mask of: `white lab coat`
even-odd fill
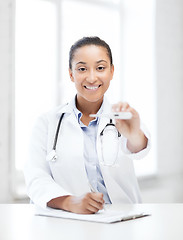
[[[73,110],[70,104],[57,108],[39,118],[33,130],[30,146],[29,158],[25,166],[24,173],[29,197],[34,203],[42,207],[46,207],[47,203],[52,199],[60,196],[69,195],[75,195],[79,196],[90,191],[90,189],[86,172],[83,151],[83,133],[77,120]],[[141,202],[140,193],[136,177],[134,172],[133,159],[139,159],[146,155],[149,149],[149,140],[147,148],[138,153],[134,154],[130,153],[125,147],[125,138],[122,136],[120,137],[121,145],[118,155],[116,166],[105,166],[100,163],[100,167],[107,190],[112,203],[137,203]],[[56,130],[60,116],[64,112],[65,114],[61,126],[57,143],[57,153],[58,159],[54,162],[50,161],[46,161],[46,157],[52,149]],[[100,134],[101,132],[109,121],[109,119],[101,118],[99,124],[97,138],[97,150],[99,162],[101,162],[101,158],[102,156]],[[104,97],[103,112],[110,112],[111,106]],[[149,138],[148,133],[143,129],[142,129],[147,137]]]

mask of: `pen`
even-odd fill
[[[95,189],[93,187],[90,183],[89,181],[88,184],[92,193],[96,193]]]

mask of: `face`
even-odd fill
[[[74,54],[72,62],[72,69],[73,70],[69,69],[70,78],[75,84],[77,91],[77,97],[78,101],[93,102],[102,101],[104,94],[107,90],[113,77],[114,69],[113,64],[111,67],[109,56],[107,55],[107,51],[104,47],[92,45],[88,45],[77,49]]]

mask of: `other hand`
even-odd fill
[[[78,197],[74,196],[70,196],[70,197],[68,200],[68,207],[69,211],[76,213],[84,214],[88,214],[95,213],[102,209],[103,209],[104,200],[103,199],[103,194],[101,193],[87,193],[82,196]]]
[[[90,214],[95,213],[102,209],[103,209],[104,202],[103,195],[102,193],[93,193],[89,192],[79,197],[71,195],[63,196],[55,198],[49,201],[47,204],[50,207],[64,210],[69,211],[74,213],[83,214]]]

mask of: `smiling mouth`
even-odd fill
[[[101,85],[101,84],[97,86],[83,86],[87,89],[90,90],[94,90],[98,89]]]

